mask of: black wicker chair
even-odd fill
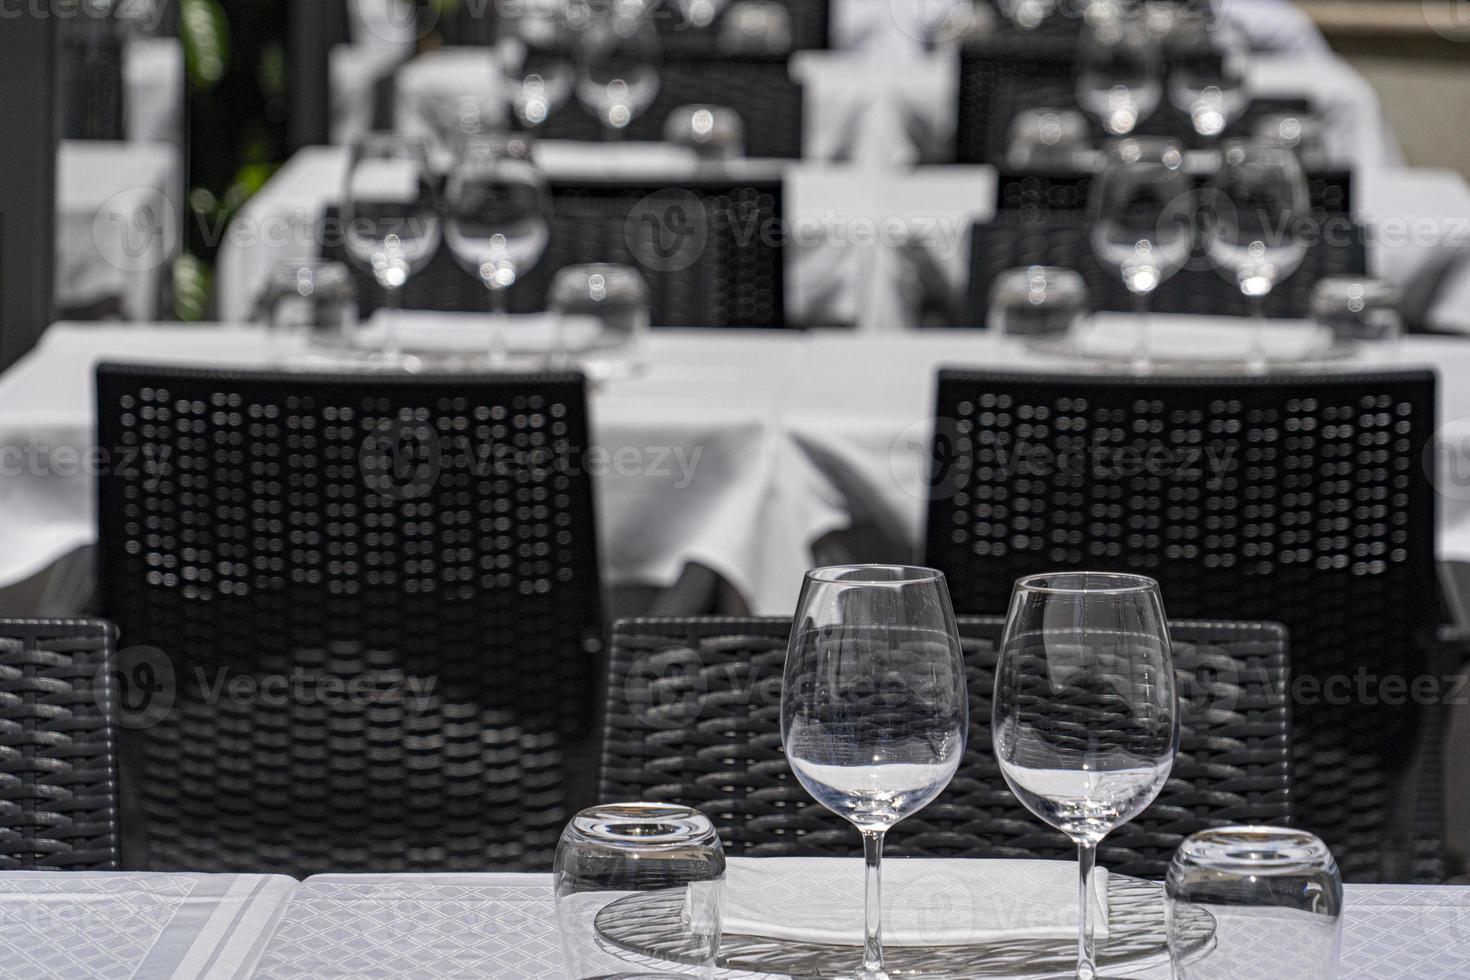
[[[1018,111],[1035,106],[1075,107],[1075,36],[1056,34],[1018,36],[1012,32],[1000,32],[995,38],[968,46],[961,56],[955,157],[959,163],[1002,163],[1007,156],[1010,125]],[[1165,101],[1138,128],[1138,134],[1176,137],[1190,145],[1202,145],[1188,116]],[[1302,99],[1263,98],[1254,100],[1241,117],[1233,122],[1224,136],[1248,136],[1258,118],[1273,113],[1306,111],[1311,107]],[[1106,137],[1096,120],[1089,119],[1095,143]]]
[[[134,648],[154,648],[155,702],[125,727],[121,744],[125,867],[140,869],[310,873],[358,870],[548,869],[562,826],[591,789],[595,770],[594,697],[602,634],[591,478],[582,462],[589,445],[584,381],[580,375],[458,376],[259,374],[102,365],[97,374],[100,444],[117,448],[113,467],[100,480],[100,601]]]
[[[1352,880],[1441,880],[1443,820],[1417,821],[1406,815],[1418,802],[1400,790],[1416,753],[1436,754],[1440,707],[1340,693],[1334,686],[1365,672],[1413,679],[1445,672],[1431,638],[1442,617],[1434,558],[1434,493],[1422,461],[1435,428],[1435,378],[1431,372],[1258,377],[1083,376],[941,371],[927,537],[927,561],[949,577],[957,610],[969,613],[1004,611],[1017,576],[1065,568],[1136,571],[1159,579],[1171,615],[1208,618],[1255,617],[1284,623],[1291,633],[1294,689],[1295,790],[1298,822],[1322,835]],[[1417,776],[1424,794],[1437,799],[1438,774],[1430,763]]]
[[[1134,300],[1117,274],[1103,267],[1095,254],[1091,239],[1092,222],[1084,211],[1026,209],[999,211],[991,221],[976,223],[971,230],[970,279],[960,326],[985,326],[990,289],[996,277],[1006,269],[1034,264],[1060,266],[1077,270],[1088,286],[1093,308],[1124,312],[1134,310]],[[1338,215],[1330,233],[1308,243],[1302,263],[1266,296],[1262,307],[1268,317],[1308,317],[1312,290],[1320,279],[1329,276],[1367,273],[1365,234],[1344,216]],[[1185,268],[1161,284],[1151,298],[1151,310],[1162,313],[1252,316],[1251,301],[1197,251]]]
[[[122,43],[113,17],[77,16],[61,23],[58,90],[62,106],[62,138],[77,140],[121,140],[124,135],[124,93]]]
[[[0,870],[118,870],[119,843],[114,681],[112,659],[114,629],[110,624],[95,620],[0,620]]]
[[[646,799],[696,805],[714,821],[729,854],[743,856],[859,854],[858,834],[814,802],[791,776],[780,743],[780,690],[790,624],[786,619],[632,619],[618,624],[613,635],[600,791],[603,799]],[[1284,632],[1272,623],[1171,622],[1184,705],[1181,753],[1168,785],[1149,810],[1105,840],[1100,859],[1110,870],[1159,878],[1182,837],[1199,829],[1234,822],[1289,823],[1292,816],[1287,698],[1287,644]],[[933,803],[892,830],[885,849],[892,854],[985,857],[1056,857],[1071,854],[1070,842],[1026,811],[1007,788],[991,752],[990,709],[1002,618],[964,617],[959,622],[970,682],[970,735],[964,764],[948,789]]]
[[[547,292],[555,272],[568,265],[590,262],[613,262],[637,267],[649,284],[654,326],[702,327],[786,327],[784,286],[783,193],[780,180],[699,179],[675,181],[563,180],[551,181],[552,213],[550,242],[540,261],[510,291],[511,312],[526,313],[545,310]],[[425,270],[410,281],[405,290],[404,306],[417,309],[483,311],[488,303],[484,286],[455,261],[447,246],[442,246]],[[354,269],[363,314],[376,310],[382,297],[367,270]],[[323,247],[325,257],[347,260],[343,246],[338,240]]]
[[[653,5],[648,15],[653,19],[665,53],[692,56],[717,56],[721,54],[718,42],[720,19],[703,28],[691,22],[677,2],[666,2]],[[791,22],[793,51],[828,48],[830,41],[830,0],[776,0],[788,13]]]

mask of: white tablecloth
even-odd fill
[[[0,875],[0,972],[12,980],[92,980],[98,978],[153,980],[246,980],[252,975],[297,883],[285,876],[77,872],[73,873],[7,872]]]
[[[922,167],[899,176],[868,167],[747,161],[749,166],[785,174],[787,237],[787,315],[794,322],[806,324],[852,323],[877,332],[906,328],[912,306],[901,293],[905,269],[899,255],[901,242],[912,236],[929,252],[955,295],[962,295],[969,275],[969,225],[994,214],[995,172],[991,167]],[[347,150],[337,147],[312,147],[297,153],[239,213],[220,251],[216,278],[221,320],[247,319],[274,261],[317,254],[323,230],[319,222],[327,207],[339,200],[346,174]],[[1470,253],[1470,185],[1450,171],[1364,167],[1357,172],[1354,192],[1356,219],[1370,223],[1369,270],[1404,287],[1452,253]],[[606,174],[673,173],[692,164],[680,152],[654,144],[627,144],[614,149],[548,140],[539,147],[548,172],[566,177],[593,168]],[[1470,332],[1470,267],[1467,263],[1434,310],[1430,322],[1438,328]]]
[[[687,560],[700,560],[727,577],[759,613],[790,613],[816,539],[854,523],[882,530],[895,557],[917,555],[927,500],[921,479],[931,433],[936,370],[941,366],[1058,367],[977,331],[938,331],[876,338],[843,333],[656,331],[650,340],[648,371],[641,377],[607,383],[591,403],[594,441],[626,461],[598,475],[599,519],[607,583],[671,584]],[[100,359],[264,367],[275,355],[263,336],[253,329],[174,326],[131,328],[60,324],[48,331],[39,346],[0,379],[0,585],[14,583],[94,538],[94,467],[84,461],[93,440],[92,370]],[[1470,341],[1410,337],[1397,358],[1386,352],[1335,367],[1434,366],[1439,372],[1439,550],[1442,558],[1470,559],[1470,374]],[[1185,328],[1177,319],[1157,317],[1156,332]]]
[[[261,962],[257,976],[265,980],[392,980],[403,977],[428,980],[485,976],[521,980],[565,980],[549,875],[412,875],[315,876],[298,889]],[[1341,980],[1442,980],[1470,975],[1470,888],[1348,885]],[[1161,957],[1127,971],[1138,980],[1168,980],[1171,970]],[[636,972],[648,962],[607,959],[606,973]],[[1232,980],[1276,980],[1268,970]],[[720,977],[740,976],[723,970]]]
[[[638,377],[609,382],[594,396],[591,407],[595,445],[606,451],[609,462],[596,475],[605,584],[672,584],[688,560],[700,560],[725,576],[763,612],[789,608],[809,560],[809,531],[791,520],[810,511],[800,503],[816,478],[801,460],[786,456],[778,422],[782,402],[795,385],[806,338],[798,333],[659,333],[652,340],[649,370]],[[96,466],[83,460],[94,444],[93,369],[100,360],[265,367],[277,354],[258,329],[174,325],[142,328],[60,324],[48,330],[40,345],[0,379],[0,585],[18,581],[95,537],[94,482]],[[823,524],[839,527],[841,515],[824,515]]]
[[[58,151],[55,292],[61,307],[82,307],[109,296],[121,296],[124,316],[133,320],[158,320],[162,280],[179,244],[182,183],[178,147],[159,142],[62,141]]]

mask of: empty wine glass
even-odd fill
[[[990,291],[986,326],[1005,337],[1032,340],[1060,340],[1068,336],[1089,310],[1089,296],[1084,280],[1075,270],[1060,267],[1031,266],[1005,270],[996,277]]]
[[[1229,140],[1221,145],[1221,165],[1208,184],[1213,214],[1205,229],[1205,251],[1211,263],[1236,284],[1251,303],[1255,322],[1248,365],[1255,372],[1266,368],[1264,300],[1276,284],[1292,274],[1304,259],[1307,244],[1298,234],[1298,223],[1310,216],[1306,182],[1295,153],[1279,145],[1249,140]]]
[[[352,149],[343,200],[344,241],[347,254],[355,262],[369,270],[383,292],[388,313],[382,353],[395,358],[399,353],[397,316],[406,282],[429,263],[441,243],[441,220],[427,146],[423,139],[388,133],[374,133],[363,136]]]
[[[631,267],[604,263],[569,265],[557,271],[548,290],[547,308],[557,322],[556,354],[563,360],[574,357],[588,377],[599,380],[630,374],[639,366],[643,343],[650,324],[650,305],[647,285],[637,270]]]
[[[1134,368],[1147,371],[1150,361],[1148,312],[1152,293],[1187,262],[1193,246],[1195,198],[1192,180],[1184,170],[1182,147],[1175,141],[1152,138],[1128,138],[1109,145],[1104,169],[1092,179],[1089,205],[1093,251],[1102,264],[1118,272],[1136,304]]]
[[[1248,53],[1246,45],[1240,34],[1226,23],[1211,26],[1200,18],[1171,33],[1169,44],[1171,54],[1168,87],[1170,100],[1176,108],[1189,115],[1195,132],[1204,137],[1218,137],[1242,112],[1248,104],[1247,83]]]
[[[1327,127],[1323,118],[1308,112],[1266,114],[1256,118],[1252,133],[1253,138],[1281,145],[1295,152],[1304,171],[1318,171],[1328,169],[1331,165],[1331,159],[1326,146]]]
[[[894,825],[932,802],[951,781],[963,757],[968,731],[968,700],[965,670],[944,574],[926,568],[857,565],[813,569],[805,577],[786,657],[781,704],[783,744],[795,777],[820,804],[851,822],[862,833],[866,866],[865,946],[859,980],[885,980],[881,931],[880,864],[884,834]]]
[[[1087,23],[1083,30],[1079,47],[1076,88],[1078,101],[1082,108],[1097,117],[1106,131],[1113,136],[1127,135],[1154,112],[1163,94],[1159,43],[1137,17],[1116,13]]]
[[[445,191],[446,241],[460,266],[479,278],[489,293],[492,320],[489,349],[491,360],[499,365],[507,359],[508,290],[541,258],[550,237],[550,205],[544,177],[527,155],[510,152],[505,139],[486,138],[469,141],[459,164],[449,173]]]
[[[1019,111],[1014,117],[1010,128],[1007,160],[1011,167],[1018,169],[1035,169],[1052,168],[1072,170],[1090,146],[1091,137],[1085,117],[1073,109],[1033,108]]]
[[[521,126],[534,131],[540,127],[570,99],[576,80],[574,37],[561,5],[552,0],[529,0],[517,16],[504,20],[499,56],[511,91],[513,109]]]
[[[653,101],[659,90],[658,58],[660,49],[657,34],[642,5],[636,0],[614,0],[607,10],[581,16],[584,22],[579,35],[579,67],[575,91],[578,99],[599,121],[608,140],[615,140]]]
[[[736,111],[726,106],[702,104],[677,106],[665,120],[663,135],[666,143],[691,149],[701,161],[726,161],[743,156],[745,131],[743,121]]]
[[[1096,979],[1093,910],[1095,848],[1111,831],[1133,819],[1155,799],[1171,772],[1179,742],[1179,720],[1173,659],[1158,583],[1143,576],[1093,572],[1060,572],[1025,577],[1016,583],[1005,627],[995,681],[992,726],[995,756],[1008,786],[1028,810],[1075,841],[1079,856],[1079,907],[1078,980]]]

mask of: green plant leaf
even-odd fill
[[[192,88],[198,92],[207,92],[213,89],[223,77],[229,65],[231,49],[231,39],[227,15],[218,0],[181,0],[180,17],[180,34],[185,53],[186,73]],[[296,2],[315,2],[315,0],[296,0]]]

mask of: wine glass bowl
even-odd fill
[[[1296,223],[1310,215],[1305,177],[1295,154],[1282,145],[1254,140],[1229,140],[1221,145],[1221,168],[1211,177],[1210,188],[1215,199],[1214,218],[1206,229],[1206,254],[1216,268],[1235,281],[1243,294],[1256,300],[1266,297],[1277,283],[1295,271],[1305,256],[1306,245],[1296,233]]]
[[[963,659],[946,583],[941,572],[916,567],[856,565],[814,569],[806,576],[793,625],[784,672],[781,705],[783,745],[796,780],[824,807],[852,823],[862,834],[868,872],[866,937],[861,978],[872,980],[884,977],[878,884],[883,834],[898,822],[932,802],[952,780],[963,758],[968,731],[968,696]]]
[[[1171,65],[1168,75],[1168,91],[1171,105],[1188,115],[1196,134],[1208,138],[1218,137],[1239,117],[1249,103],[1247,83],[1248,55],[1246,45],[1238,33],[1226,23],[1211,25],[1201,19],[1194,19],[1171,33],[1169,44]]]
[[[1087,23],[1084,27],[1078,51],[1076,90],[1079,105],[1097,118],[1107,133],[1114,136],[1128,135],[1155,111],[1164,93],[1158,41],[1137,17],[1116,12]]]
[[[658,66],[660,47],[657,34],[642,5],[630,0],[615,0],[608,9],[579,16],[579,63],[575,88],[575,95],[585,108],[599,120],[608,139],[614,139],[653,102],[661,87]]]
[[[1096,977],[1091,902],[1096,846],[1108,833],[1139,815],[1157,796],[1169,776],[1179,744],[1179,712],[1171,647],[1157,582],[1143,576],[1101,572],[1058,572],[1027,577],[1017,581],[1004,632],[996,674],[992,721],[994,752],[1003,777],[1019,801],[1038,818],[1066,834],[1078,845],[1081,895],[1078,978]]]
[[[561,6],[540,0],[526,4],[519,15],[506,20],[500,46],[500,57],[511,92],[512,108],[520,125],[527,130],[536,130],[569,101],[576,83],[574,33]]]

